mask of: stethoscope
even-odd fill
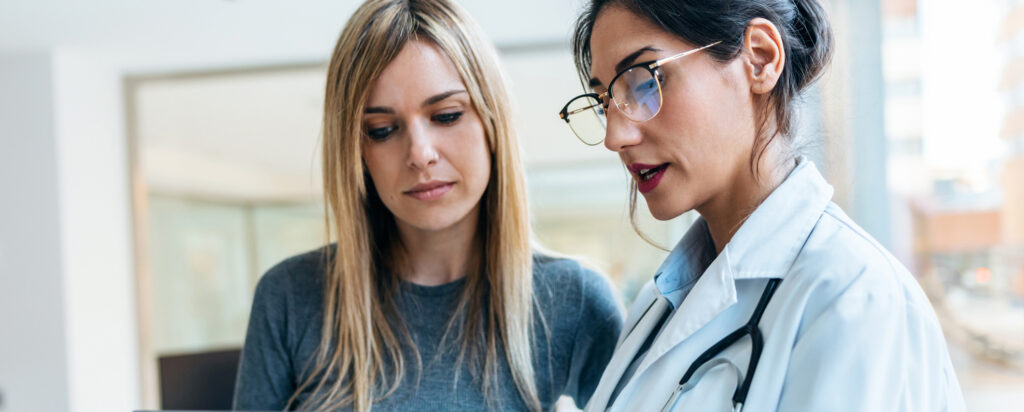
[[[696,381],[690,382],[691,378],[698,373],[702,374],[713,367],[730,362],[724,358],[715,359],[719,354],[746,335],[750,336],[752,343],[752,349],[749,362],[748,372],[741,383],[737,374],[737,387],[732,398],[733,404],[733,411],[738,412],[742,410],[745,401],[763,348],[763,337],[758,325],[765,309],[782,279],[770,279],[762,294],[753,314],[747,323],[717,342],[700,355],[690,366],[661,410],[664,412],[672,410],[680,397],[696,385]]]

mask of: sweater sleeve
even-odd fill
[[[288,303],[288,270],[283,262],[269,270],[258,283],[255,294],[237,376],[233,402],[233,408],[237,410],[282,410],[295,389],[292,362],[287,342],[288,320],[287,314],[291,313]]]
[[[579,318],[572,350],[571,365],[565,394],[573,398],[577,407],[582,409],[586,405],[597,386],[604,370],[612,355],[619,335],[623,327],[623,313],[610,284],[603,276],[585,269],[582,278]]]

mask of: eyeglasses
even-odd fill
[[[651,119],[659,113],[662,103],[662,93],[661,84],[663,76],[659,69],[663,64],[695,53],[722,43],[718,41],[708,45],[658,60],[639,63],[625,69],[617,74],[609,84],[608,90],[603,93],[585,93],[571,99],[559,112],[559,117],[565,121],[580,140],[586,145],[597,145],[603,141],[606,133],[606,112],[609,100],[614,101],[617,108],[626,118],[636,122],[643,122]]]

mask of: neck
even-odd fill
[[[475,269],[474,263],[479,253],[475,247],[477,241],[476,234],[479,210],[478,205],[466,216],[450,227],[434,230],[419,229],[397,220],[397,224],[400,238],[404,247],[404,268],[399,275],[406,281],[425,286],[436,286],[452,282],[462,278],[470,271]]]
[[[759,161],[756,175],[747,167],[740,167],[728,190],[712,199],[697,209],[706,222],[717,252],[720,253],[754,210],[781,184],[796,165],[792,157],[785,153],[775,144],[769,147]]]

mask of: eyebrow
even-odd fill
[[[452,90],[437,94],[424,100],[420,107],[426,107],[444,100],[456,94],[462,93],[466,93],[466,90],[460,89],[458,90]],[[395,114],[395,110],[389,107],[377,106],[373,106],[365,109],[365,114]]]
[[[646,52],[657,52],[662,50],[651,46],[645,46],[624,57],[615,67],[615,72],[618,73],[632,65],[639,56]],[[594,77],[589,80],[589,86],[592,88],[602,84],[598,78]]]
[[[466,93],[466,90],[462,89],[452,90],[438,94],[428,98],[422,103],[421,107],[426,107],[444,100],[453,95],[461,93]]]
[[[372,107],[365,108],[365,114],[395,114],[394,110],[388,107],[383,107],[376,106]]]

